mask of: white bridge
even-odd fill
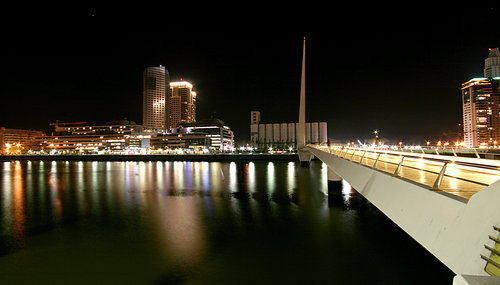
[[[378,150],[307,145],[303,150],[307,150],[328,165],[329,180],[338,180],[345,179],[348,183],[455,273],[453,284],[500,284],[500,267],[500,181],[500,161],[496,160]]]
[[[328,165],[329,180],[345,180],[354,188],[455,273],[453,285],[478,284],[476,285],[500,284],[500,231],[500,181],[500,161],[485,159],[397,152],[339,147],[330,148],[305,144],[305,77],[306,41],[304,37],[303,48],[300,98],[297,134],[297,147],[299,159],[303,165],[307,165],[312,154]]]

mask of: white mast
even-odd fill
[[[302,66],[301,83],[300,96],[299,115],[297,135],[297,151],[304,147],[306,143],[305,128],[305,74],[306,52],[306,39],[304,36],[303,43],[303,49]]]
[[[311,153],[305,148],[306,144],[305,125],[306,127],[305,111],[306,113],[305,102],[305,75],[306,53],[306,39],[304,36],[303,43],[302,71],[301,78],[300,103],[299,110],[299,117],[296,138],[297,136],[297,150],[300,162],[304,166],[308,165],[311,159]]]

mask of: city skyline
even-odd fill
[[[346,12],[360,25],[347,24],[336,18],[319,19],[302,25],[291,16],[283,19],[285,25],[267,25],[272,21],[267,16],[254,30],[244,26],[238,33],[231,32],[219,22],[209,24],[206,30],[168,26],[169,36],[152,38],[156,31],[142,31],[138,21],[148,15],[139,11],[140,17],[129,21],[126,13],[120,15],[110,10],[76,11],[73,19],[70,14],[53,18],[66,22],[75,30],[70,34],[53,28],[55,24],[41,22],[40,28],[32,27],[22,38],[17,31],[6,35],[9,40],[2,57],[7,74],[1,80],[2,103],[0,125],[9,128],[36,129],[48,130],[54,120],[102,122],[126,118],[139,122],[142,117],[142,73],[145,67],[164,65],[170,73],[172,81],[182,78],[195,84],[202,96],[197,101],[197,117],[205,118],[215,114],[233,129],[238,141],[249,139],[248,115],[251,110],[260,110],[268,122],[286,122],[297,120],[298,110],[302,35],[308,36],[307,91],[307,121],[327,121],[329,137],[340,139],[370,138],[374,130],[379,130],[382,136],[394,139],[437,139],[443,132],[456,130],[457,123],[462,123],[461,84],[472,78],[481,76],[489,48],[500,46],[499,12],[493,4],[467,9],[450,10],[418,8],[393,14],[379,12],[372,14],[363,9],[358,16],[353,9]],[[247,18],[234,22],[240,25]],[[38,29],[46,31],[42,37]]]

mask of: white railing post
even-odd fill
[[[363,160],[365,156],[367,151],[366,150],[362,153],[364,154],[362,155],[359,163],[362,164],[363,162]]]
[[[377,168],[378,162],[380,157],[382,153],[378,153],[378,155],[373,165],[373,168]]]
[[[399,176],[405,156],[401,156],[401,159],[393,175],[395,176]]]
[[[353,158],[355,154],[356,150],[354,150],[350,158],[351,161],[353,161]]]
[[[440,187],[449,161],[445,162],[433,186],[433,189],[436,190],[440,190]]]
[[[477,149],[474,149],[474,150],[476,157],[480,159],[481,158],[477,151]]]

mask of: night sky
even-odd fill
[[[438,139],[444,132],[457,130],[457,124],[462,121],[460,84],[474,77],[482,77],[485,59],[489,48],[500,46],[500,8],[491,1],[483,1],[473,7],[403,6],[381,6],[356,3],[328,8],[320,5],[288,8],[244,3],[239,6],[218,6],[197,7],[192,1],[166,7],[103,6],[88,4],[72,7],[13,7],[2,11],[1,30],[0,127],[51,130],[49,123],[59,120],[69,122],[83,121],[95,124],[125,118],[142,123],[142,75],[145,67],[165,65],[173,80],[185,79],[192,82],[198,94],[197,119],[207,118],[214,114],[234,130],[238,143],[249,139],[249,111],[260,110],[263,122],[296,122],[298,115],[302,38],[307,35],[307,121],[328,121],[328,137],[342,140],[370,138],[375,129],[389,139],[421,142],[427,139]]]

